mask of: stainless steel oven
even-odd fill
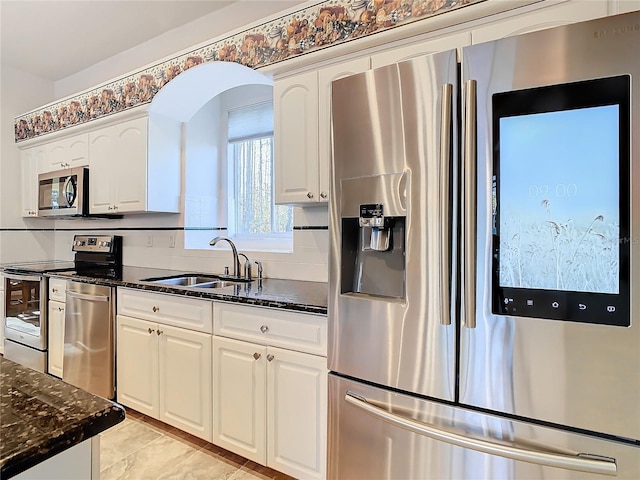
[[[38,216],[42,217],[57,216],[82,216],[88,214],[88,175],[89,169],[80,167],[69,169],[45,173],[39,175],[38,193]]]
[[[44,373],[47,363],[47,329],[46,306],[47,278],[42,275],[9,273],[5,271],[4,275],[5,289],[5,308],[4,329],[5,335],[4,354],[6,358]]]

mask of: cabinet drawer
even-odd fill
[[[49,289],[48,287],[49,300],[59,301],[64,303],[66,298],[66,288],[67,280],[63,279],[55,278],[50,278],[49,281]]]
[[[212,305],[211,301],[194,299],[176,295],[152,293],[133,289],[117,288],[117,312],[121,315],[153,321],[162,324],[176,326],[211,334],[213,329],[212,314]]]
[[[283,310],[214,302],[214,334],[241,340],[247,340],[260,344],[284,348],[317,355],[326,356],[327,348],[327,318],[324,316],[294,312]]]

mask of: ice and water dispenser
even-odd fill
[[[405,260],[406,186],[406,174],[388,174],[341,180],[342,249],[341,256],[341,293],[346,294],[350,293],[402,299],[405,297],[406,272]]]

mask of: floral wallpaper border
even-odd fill
[[[15,142],[19,142],[86,122],[150,102],[158,90],[182,72],[201,63],[213,61],[231,61],[253,68],[258,68],[308,53],[316,49],[345,42],[414,21],[450,11],[486,0],[328,0],[196,49],[77,95],[33,111],[15,119]]]

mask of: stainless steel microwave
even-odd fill
[[[89,212],[88,181],[89,169],[85,167],[76,168],[44,173],[39,175],[38,194],[38,217],[55,217],[86,216]]]

